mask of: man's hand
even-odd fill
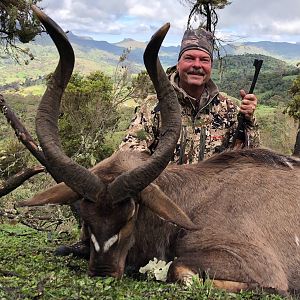
[[[245,117],[247,120],[251,120],[255,111],[257,104],[257,99],[255,95],[253,94],[245,94],[247,93],[243,90],[240,90],[240,94],[242,98],[242,101],[240,107],[240,112],[245,115]]]

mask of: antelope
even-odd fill
[[[57,124],[61,97],[73,70],[74,58],[72,47],[60,27],[41,11],[32,7],[55,43],[60,55],[60,60],[38,108],[36,120],[37,135],[52,174],[59,183],[29,200],[24,201],[19,205],[69,204],[81,198],[81,214],[90,235],[90,246],[89,275],[94,276],[109,276],[122,278],[126,265],[138,269],[154,257],[172,262],[168,272],[168,281],[180,282],[196,274],[204,278],[212,278],[214,286],[233,291],[260,288],[273,290],[283,294],[300,291],[300,159],[278,154],[266,149],[249,149],[224,152],[197,164],[189,165],[168,164],[179,138],[180,126],[180,108],[174,91],[166,76],[158,57],[160,46],[169,28],[169,24],[162,26],[153,36],[145,49],[144,62],[157,94],[162,116],[162,125],[159,145],[153,155],[132,151],[118,151],[89,170],[74,162],[64,154],[60,147]]]

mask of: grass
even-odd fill
[[[43,85],[33,85],[35,86],[31,86],[23,88],[19,93],[20,94],[24,96],[28,96],[33,95],[38,96],[42,96],[45,91],[46,87]]]
[[[63,257],[57,257],[53,255],[53,251],[59,244],[70,243],[70,235],[60,235],[56,232],[45,232],[37,231],[23,225],[3,223],[0,227],[0,256],[1,260],[0,273],[0,299],[96,299],[219,299],[283,299],[277,295],[269,295],[259,292],[227,293],[223,291],[213,289],[210,282],[203,284],[196,280],[190,287],[153,281],[149,279],[143,280],[136,280],[125,276],[121,281],[109,277],[105,278],[91,278],[87,276],[88,261],[77,259],[71,256]]]
[[[257,116],[258,114],[262,117],[266,116],[267,115],[273,114],[276,108],[264,105],[258,105],[255,113],[256,113]]]
[[[292,118],[287,115],[282,113],[285,107],[274,107],[259,105],[256,111],[257,123],[258,121],[260,131],[261,145],[265,147],[269,148],[284,154],[291,155],[294,147],[297,131],[297,125]]]

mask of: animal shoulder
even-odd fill
[[[288,156],[277,153],[268,149],[260,148],[255,148],[251,149],[229,150],[216,155],[208,159],[202,163],[202,167],[217,166],[224,167],[229,165],[233,165],[240,164],[238,165],[247,164],[251,164],[257,166],[263,166],[275,168],[285,168],[289,169],[300,168],[300,160],[295,157]]]

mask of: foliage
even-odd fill
[[[132,81],[132,74],[130,71],[130,65],[128,61],[128,56],[131,50],[129,49],[125,49],[119,58],[119,59],[112,77],[113,83],[113,101],[116,106],[125,102],[130,99],[135,98],[136,91],[139,86],[134,85]]]
[[[104,149],[104,137],[107,132],[114,130],[116,124],[118,120],[117,106],[113,98],[113,83],[110,77],[106,76],[103,72],[98,71],[86,76],[76,73],[72,76],[62,100],[62,104],[61,108],[62,112],[59,122],[60,128],[60,135],[63,147],[67,155],[72,157],[85,166],[90,166],[101,160],[108,155],[110,155],[113,149]]]
[[[294,148],[293,154],[299,157],[300,157],[300,76],[298,76],[294,81],[290,90],[290,94],[292,95],[292,99],[288,104],[285,110],[285,113],[288,113],[297,123],[298,121],[298,131],[295,143]]]
[[[218,73],[215,68],[213,72],[213,79],[221,90],[234,97],[238,98],[240,97],[239,92],[240,89],[245,89],[246,91],[250,88],[254,73],[253,63],[254,59],[262,59],[263,63],[261,71],[259,75],[255,90],[255,94],[258,96],[259,104],[269,105],[275,107],[281,104],[286,104],[290,98],[288,91],[293,81],[294,77],[298,75],[300,71],[299,69],[284,62],[268,56],[262,55],[247,54],[245,55],[235,55],[233,56],[229,55],[224,57],[223,64],[222,73]]]
[[[183,3],[186,2],[191,8],[191,10],[188,18],[187,27],[190,27],[192,18],[196,19],[195,20],[196,22],[197,18],[199,18],[198,23],[199,21],[199,27],[205,27],[207,31],[214,32],[216,27],[216,26],[218,22],[218,17],[216,11],[216,9],[223,9],[227,4],[228,6],[231,2],[227,0],[181,0],[179,1]]]
[[[137,76],[133,78],[133,80],[132,84],[134,88],[134,97],[137,99],[143,100],[144,99],[150,94],[156,93],[152,82],[147,72],[145,71],[141,71]]]
[[[287,107],[286,111],[289,115],[295,119],[295,120],[300,121],[300,76],[298,76],[293,82],[292,86],[289,91],[293,98],[292,99],[287,105]]]
[[[8,139],[10,140],[6,140],[5,144],[2,144],[0,148],[0,175],[1,173],[0,179],[6,179],[12,175],[13,174],[15,174],[20,170],[26,167],[29,159],[29,153],[25,147],[18,141],[15,139]]]
[[[30,94],[25,96],[15,93],[9,94],[3,94],[7,104],[9,105],[31,134],[34,135],[35,128],[34,127],[35,117],[37,106],[39,102],[40,98],[39,96],[34,96]],[[1,113],[0,122],[0,141],[4,140],[7,136],[8,137],[14,136],[13,131],[3,115]]]
[[[130,99],[134,99],[141,96],[137,91],[145,87],[145,82],[150,85],[145,78],[146,74],[139,76],[137,80],[133,81],[126,62],[130,50],[126,49],[120,57],[112,77],[106,75],[100,71],[93,72],[86,76],[76,73],[72,76],[62,100],[62,116],[60,119],[60,124],[62,143],[67,155],[71,156],[81,164],[87,167],[93,165],[111,154],[116,149],[110,145],[105,143],[105,138],[109,131],[111,133],[117,130],[120,117],[119,109],[121,104]]]
[[[22,43],[27,43],[32,40],[38,34],[42,31],[40,23],[37,20],[33,15],[31,8],[31,4],[38,4],[36,3],[42,0],[2,0],[0,3],[0,44],[5,50],[5,52],[11,55],[18,60],[20,53],[28,54],[30,59],[33,59],[33,57],[29,50],[20,48],[16,43],[18,41]]]
[[[6,118],[1,114],[0,117],[0,179],[4,180],[13,175],[17,173],[25,168],[37,164],[36,160],[31,156],[29,152],[17,139],[12,128],[7,122]],[[5,95],[6,102],[13,110],[31,134],[34,136],[34,121],[37,104],[38,97],[32,96],[28,96],[24,97],[19,95],[13,94],[15,95]]]
[[[141,280],[130,278],[126,276],[122,280],[117,280],[110,277],[104,278],[91,278],[87,276],[88,261],[76,259],[72,256],[62,257],[54,256],[53,252],[57,245],[70,242],[70,236],[56,232],[40,232],[19,224],[11,225],[3,222],[0,226],[0,254],[1,260],[0,275],[0,298],[9,300],[22,299],[92,299],[131,299],[135,300],[142,299],[181,299],[185,300],[202,299],[242,299],[281,300],[279,295],[267,295],[260,291],[255,292],[229,293],[214,289],[209,280],[205,283],[194,281],[190,287],[181,286],[177,284],[171,284],[161,283],[150,280]]]
[[[256,111],[257,120],[259,125],[262,146],[269,148],[284,154],[291,155],[297,132],[297,129],[294,122],[292,118],[285,114],[283,114],[284,106],[272,107],[261,105],[259,105]]]

